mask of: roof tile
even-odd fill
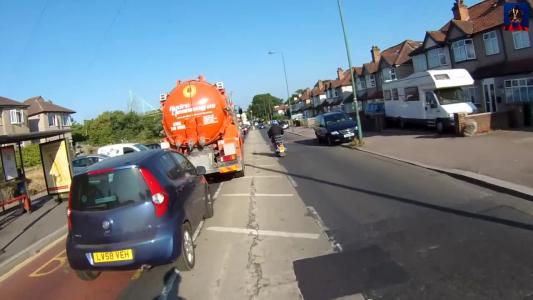
[[[75,111],[69,109],[55,104],[50,101],[46,101],[45,99],[40,96],[36,96],[28,99],[24,101],[24,105],[25,104],[29,105],[28,114],[30,116],[36,115],[41,113],[50,112],[75,113]]]
[[[22,103],[5,97],[0,96],[0,106],[7,107],[28,107],[28,105]]]

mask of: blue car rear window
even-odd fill
[[[86,174],[75,177],[72,186],[72,209],[81,211],[100,210],[106,210],[115,208],[150,199],[150,192],[142,176],[137,168],[128,168],[107,173],[91,175]]]

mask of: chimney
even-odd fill
[[[344,71],[340,66],[337,70],[337,79],[340,79],[338,80],[342,79]]]
[[[380,50],[378,46],[372,46],[371,52],[372,60],[374,63],[379,62],[381,55]]]
[[[456,0],[452,9],[452,11],[454,15],[454,19],[457,20],[463,21],[467,21],[470,19],[468,7],[464,4],[464,0]]]

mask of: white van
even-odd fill
[[[466,69],[449,69],[447,70],[431,70],[415,73],[405,78],[392,81],[385,81],[383,84],[383,91],[385,106],[385,115],[387,119],[397,121],[402,128],[406,123],[422,123],[430,127],[435,127],[440,134],[446,127],[454,126],[454,113],[473,113],[476,109],[475,105],[466,97],[462,88],[473,85],[474,81]]]
[[[149,148],[144,145],[140,144],[129,143],[125,143],[123,144],[117,144],[109,145],[98,148],[97,153],[99,154],[106,155],[111,157],[118,156],[130,153],[142,151],[146,151],[150,150]]]

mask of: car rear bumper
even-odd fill
[[[76,270],[128,270],[137,269],[144,265],[156,266],[171,263],[179,257],[181,243],[177,240],[180,235],[169,232],[163,234],[159,234],[152,239],[148,240],[131,241],[125,242],[106,244],[91,244],[93,245],[75,243],[70,233],[67,238],[67,255],[70,266]],[[93,252],[105,252],[123,250],[132,249],[133,255],[133,260],[102,263],[95,263],[92,256]]]

